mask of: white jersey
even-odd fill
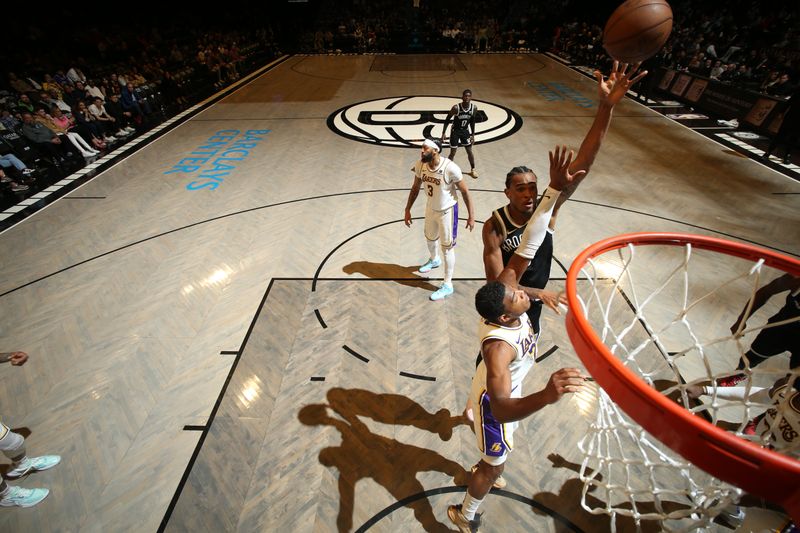
[[[436,211],[443,211],[458,203],[456,183],[464,179],[461,170],[452,160],[440,156],[439,166],[432,171],[426,162],[417,161],[413,168],[414,176],[422,181],[421,186],[427,197],[427,208]]]
[[[773,388],[757,387],[746,388],[742,386],[716,387],[716,398],[740,403],[746,400],[755,404],[772,404],[764,413],[764,416],[757,417],[755,434],[763,444],[768,444],[785,454],[800,458],[800,392],[784,384]],[[706,387],[704,393],[710,396],[711,392]]]
[[[536,354],[536,344],[537,339],[527,314],[523,314],[520,318],[520,324],[515,327],[507,327],[498,325],[482,319],[479,326],[479,334],[481,349],[486,341],[492,339],[499,339],[510,345],[515,350],[515,357],[509,364],[509,369],[511,376],[511,397],[516,398],[521,397],[521,384],[533,365]],[[486,382],[487,372],[484,360],[478,366],[472,382],[471,396],[478,399],[487,388]]]

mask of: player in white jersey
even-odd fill
[[[482,359],[474,375],[470,393],[473,405],[477,406],[473,424],[479,449],[482,457],[470,480],[463,503],[448,507],[448,518],[464,533],[474,533],[480,526],[481,518],[476,512],[483,500],[502,473],[506,459],[513,446],[513,432],[520,420],[559,400],[562,395],[579,391],[585,378],[577,368],[563,368],[552,374],[544,389],[526,396],[522,395],[522,381],[533,366],[536,349],[536,337],[527,313],[532,301],[526,292],[518,287],[518,281],[544,239],[552,211],[561,190],[573,180],[582,176],[586,171],[568,172],[574,153],[558,147],[550,155],[550,183],[526,228],[519,247],[497,279],[486,284],[476,294],[476,308],[483,319],[479,330]]]
[[[407,227],[412,225],[411,209],[422,187],[427,197],[424,231],[430,256],[428,261],[419,268],[419,272],[424,273],[440,266],[439,247],[441,246],[445,263],[444,281],[440,288],[431,294],[430,300],[440,300],[453,293],[452,279],[455,265],[455,250],[458,222],[458,201],[457,190],[461,190],[468,212],[466,228],[472,231],[475,223],[472,199],[459,167],[450,160],[440,155],[441,145],[434,140],[426,139],[422,147],[421,158],[413,167],[414,179],[406,205],[404,219]]]
[[[696,399],[702,395],[713,396],[719,400],[729,400],[741,403],[745,401],[752,406],[762,405],[769,406],[765,411],[748,422],[743,431],[747,435],[754,435],[761,444],[776,448],[784,453],[800,459],[800,377],[793,378],[791,374],[776,381],[771,388],[754,386],[750,387],[741,386],[721,387],[693,385],[686,388],[689,398]]]

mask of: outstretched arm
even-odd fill
[[[487,369],[487,390],[490,400],[492,413],[498,422],[505,423],[520,420],[548,405],[556,402],[566,393],[578,392],[585,381],[579,369],[574,368],[562,368],[551,375],[545,388],[535,393],[519,398],[511,398],[511,377],[508,364],[514,359],[514,351],[508,343],[497,339],[485,341],[482,347],[482,353]]]
[[[755,293],[753,299],[748,301],[736,321],[731,327],[731,333],[735,334],[739,331],[745,329],[747,320],[754,312],[760,308],[773,296],[785,291],[793,291],[800,288],[800,277],[796,277],[788,273],[786,273],[760,288]]]
[[[595,71],[595,76],[598,81],[598,110],[594,120],[579,149],[577,156],[570,166],[570,172],[575,173],[582,170],[584,174],[572,182],[563,189],[556,203],[550,222],[550,228],[554,230],[559,209],[573,193],[589,172],[599,151],[610,125],[613,108],[621,99],[632,85],[646,75],[647,71],[637,73],[640,64],[629,65],[615,61],[611,72],[606,79],[600,71]]]

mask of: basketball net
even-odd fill
[[[773,312],[760,312],[745,329],[740,325],[732,334],[729,329],[748,300],[743,324],[748,321],[757,289],[785,272],[765,266],[763,259],[746,260],[698,248],[689,243],[640,246],[629,243],[602,250],[582,264],[576,291],[578,310],[571,299],[570,313],[582,313],[611,354],[649,386],[682,405],[698,417],[760,447],[769,448],[794,460],[800,456],[800,399],[791,387],[800,377],[800,368],[789,370],[788,358],[782,354],[752,367],[746,353],[755,335],[764,328],[800,321],[800,317],[771,324],[763,324]],[[604,389],[599,390],[597,416],[579,446],[584,455],[580,475],[583,482],[582,507],[592,514],[610,514],[613,531],[619,516],[629,517],[639,526],[641,520],[659,520],[666,531],[689,531],[704,528],[720,513],[737,514],[735,504],[744,491],[701,470],[660,441],[680,441],[683,435],[671,435],[668,427],[655,438],[623,412]],[[719,399],[727,394],[716,380],[742,372],[741,399]],[[688,394],[688,387],[705,385],[707,394],[694,401]],[[774,296],[771,309],[783,304],[784,294]],[[575,345],[591,372],[586,356],[598,358]],[[745,363],[745,370],[735,370],[740,356]],[[775,385],[784,377],[784,386]],[[619,395],[611,388],[611,396]]]

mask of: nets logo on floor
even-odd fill
[[[329,116],[327,122],[329,128],[337,134],[356,141],[384,146],[399,147],[419,147],[425,138],[440,138],[448,112],[454,105],[460,102],[460,98],[437,96],[403,96],[366,101],[350,105],[340,109]],[[477,107],[475,144],[491,142],[512,135],[522,127],[522,118],[516,113],[504,107],[484,101],[472,100]],[[448,130],[448,137],[451,133],[452,120]]]

